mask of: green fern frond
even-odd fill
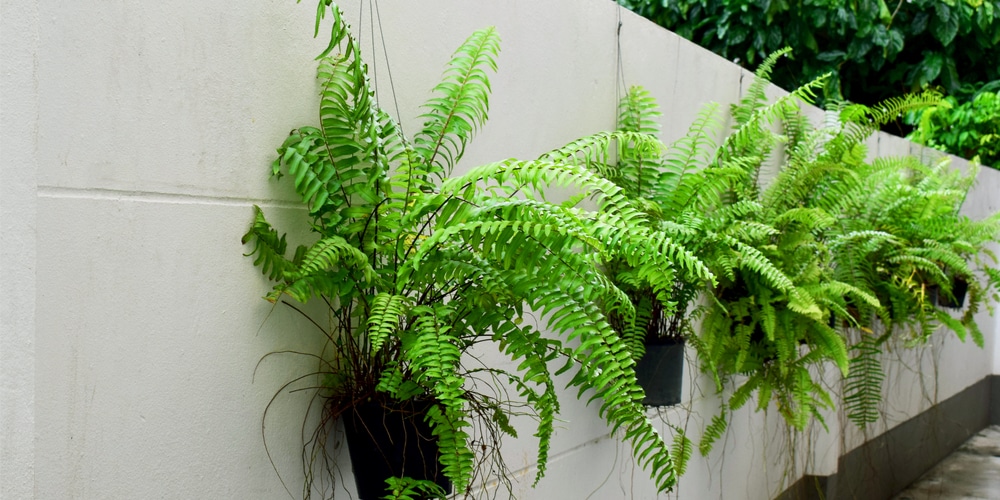
[[[317,60],[328,55],[332,50],[338,46],[345,36],[349,36],[349,27],[342,21],[343,13],[336,4],[331,5],[331,0],[319,0],[317,6],[315,21],[314,38],[318,36],[321,23],[326,15],[327,7],[331,7],[331,13],[333,17],[333,21],[331,29],[331,39],[328,45],[322,53],[316,57]]]
[[[693,442],[687,437],[682,429],[673,425],[674,435],[674,439],[671,448],[671,456],[678,475],[681,476],[685,473],[688,463],[693,453]]]
[[[242,244],[253,243],[253,249],[244,256],[255,256],[253,264],[260,267],[263,274],[273,281],[282,279],[286,273],[295,267],[285,256],[287,245],[285,235],[281,235],[267,222],[262,211],[258,206],[254,205],[254,221],[251,227],[241,240]]]
[[[437,175],[439,179],[449,174],[464,153],[465,148],[472,135],[486,122],[490,89],[486,68],[495,71],[500,39],[494,27],[489,27],[475,32],[457,49],[444,74],[444,80],[433,89],[439,95],[431,99],[423,106],[428,111],[420,116],[426,120],[422,130],[414,137],[414,147],[427,166],[429,174]]]
[[[472,479],[474,471],[474,454],[468,446],[469,436],[465,429],[471,425],[464,419],[465,411],[451,407],[443,410],[440,405],[433,405],[429,409],[425,418],[432,424],[432,434],[437,439],[439,454],[439,461],[442,466],[442,471],[451,481],[456,491],[463,491]]]
[[[494,328],[493,339],[498,342],[501,349],[508,357],[516,362],[520,362],[521,380],[543,386],[544,392],[540,395],[519,380],[513,380],[520,387],[520,392],[534,407],[538,413],[538,426],[535,435],[539,440],[536,466],[537,470],[534,485],[543,477],[547,469],[549,451],[551,446],[551,438],[554,432],[555,417],[559,410],[557,394],[548,365],[562,349],[561,343],[553,339],[546,339],[537,331],[528,326],[522,327],[510,322],[505,322]]]
[[[729,236],[723,236],[722,240],[727,243],[737,252],[739,265],[744,268],[754,271],[756,274],[765,279],[768,284],[777,290],[790,293],[794,286],[793,282],[785,273],[775,266],[773,262],[758,249],[743,242]]]
[[[619,104],[618,130],[621,130],[654,136],[660,132],[660,125],[657,120],[662,114],[656,101],[646,89],[640,86],[631,86]]]
[[[859,104],[854,104],[843,107],[840,112],[840,120],[841,130],[828,142],[826,149],[829,156],[835,159],[839,159],[850,152],[866,138],[877,131],[885,124],[895,119],[906,111],[932,106],[940,103],[941,95],[931,91],[925,91],[918,94],[909,94],[905,96],[889,99],[874,106],[867,106]]]
[[[441,305],[436,307],[416,306],[411,310],[415,318],[411,331],[403,337],[403,360],[408,361],[415,383],[431,385],[432,393],[438,404],[432,405],[426,417],[432,424],[432,432],[438,440],[439,460],[446,476],[451,478],[457,491],[464,491],[473,474],[474,466],[474,454],[468,444],[469,436],[465,429],[472,426],[467,420],[466,403],[463,387],[465,381],[458,373],[461,354],[456,338],[452,335],[449,317],[454,311],[447,306]]]
[[[774,217],[772,224],[777,227],[793,223],[797,223],[809,230],[814,230],[824,228],[833,224],[836,220],[824,211],[819,209],[813,208],[802,207],[798,208],[793,208],[783,212]]]
[[[745,92],[739,104],[733,106],[732,113],[734,121],[734,127],[738,128],[750,122],[754,112],[764,106],[767,102],[765,91],[769,81],[770,74],[780,58],[792,52],[790,47],[786,47],[770,54],[764,59],[755,72],[755,77]]]
[[[356,283],[350,281],[345,270],[332,273],[323,272],[305,276],[296,277],[294,280],[290,279],[283,283],[276,284],[271,291],[263,298],[275,304],[283,295],[287,295],[299,302],[304,303],[314,297],[325,296],[338,296],[343,288],[354,290]]]
[[[603,132],[577,139],[562,147],[544,154],[539,159],[540,161],[580,165],[598,174],[635,196],[654,185],[653,177],[657,174],[655,165],[665,147],[653,136],[628,130],[620,130],[613,132]],[[617,158],[619,163],[613,162]]]
[[[719,158],[724,161],[727,157],[766,156],[777,139],[776,135],[764,129],[766,125],[779,119],[789,106],[795,106],[798,99],[809,102],[830,74],[819,77],[801,86],[770,104],[764,105],[762,88],[757,92],[748,91],[748,95],[741,104],[733,109],[735,119],[734,130],[725,140],[719,150]],[[760,163],[754,166],[759,169]]]
[[[371,310],[367,322],[369,342],[373,351],[378,351],[394,332],[399,329],[408,312],[408,297],[381,292],[371,300]]]
[[[419,500],[429,498],[438,498],[442,499],[447,497],[447,493],[438,485],[432,481],[428,480],[418,480],[407,477],[399,478],[395,477],[391,477],[386,480],[388,494],[382,498],[389,500]]]
[[[718,103],[709,103],[701,109],[685,135],[670,145],[663,158],[661,176],[657,185],[654,189],[654,199],[661,204],[665,213],[681,212],[687,209],[703,209],[715,204],[710,201],[694,207],[691,201],[701,201],[700,192],[722,192],[728,185],[724,183],[729,179],[714,168],[705,168],[712,165],[717,146],[716,137],[722,126],[718,111]],[[719,182],[719,184],[705,186],[701,184]]]
[[[824,356],[834,362],[840,370],[843,376],[848,376],[850,361],[845,340],[836,330],[821,323],[817,322],[811,331],[812,334],[810,340],[812,345],[822,348]]]
[[[375,273],[368,261],[368,256],[339,236],[331,236],[317,241],[309,247],[297,269],[288,275],[288,279],[292,281],[307,276],[341,267],[355,268],[361,271],[361,276],[367,281],[372,280]]]
[[[737,388],[727,402],[727,408],[730,410],[737,410],[741,408],[748,402],[754,391],[758,389],[764,382],[763,378],[756,374],[749,377],[746,381]]]
[[[331,202],[330,197],[332,193],[337,193],[340,186],[336,184],[336,170],[324,153],[325,147],[320,130],[312,127],[305,127],[293,131],[278,150],[279,156],[274,162],[273,172],[278,178],[287,173],[293,179],[296,192],[307,205],[314,216],[323,215],[324,207]]]
[[[719,440],[725,432],[728,426],[728,413],[724,407],[719,413],[713,416],[710,424],[705,429],[699,443],[699,451],[702,456],[707,456],[713,447],[715,442]]]
[[[850,360],[850,371],[845,380],[844,391],[844,402],[848,418],[863,430],[868,425],[877,421],[879,417],[878,408],[882,400],[882,385],[884,378],[884,372],[880,361],[881,351],[880,345],[877,339],[870,335],[865,335],[861,341],[853,346],[856,355]]]

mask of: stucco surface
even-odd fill
[[[4,2],[0,3],[0,91],[0,286],[5,292],[0,307],[0,498],[31,498],[33,488],[35,455],[33,443],[35,408],[35,306],[36,194],[38,117],[37,67],[39,43],[37,6],[32,2]]]
[[[310,369],[293,355],[261,358],[271,351],[311,349],[321,339],[298,313],[260,300],[269,285],[243,254],[240,238],[250,224],[253,203],[263,205],[277,226],[293,229],[292,240],[306,237],[292,193],[267,180],[274,150],[292,128],[313,123],[317,101],[313,59],[325,42],[310,38],[315,5],[284,0],[258,0],[237,4],[191,0],[151,3],[84,0],[53,5],[25,0],[5,0],[0,6],[2,69],[0,212],[0,284],[7,293],[0,314],[1,498],[286,498],[278,473],[296,496],[301,484],[299,432],[307,399],[302,393],[283,396],[262,425],[263,410],[284,382]],[[749,73],[606,1],[412,2],[380,0],[374,21],[369,2],[342,4],[366,53],[384,107],[400,117],[408,134],[420,126],[419,109],[456,46],[475,29],[494,24],[503,39],[499,73],[492,78],[491,119],[468,149],[460,169],[508,157],[531,158],[578,137],[614,127],[616,99],[629,85],[644,84],[663,106],[663,140],[680,138],[705,102],[734,103],[746,86]],[[806,472],[823,475],[835,472],[837,457],[865,439],[831,414],[831,433],[814,429],[815,447],[786,433],[773,406],[765,413],[735,412],[730,433],[708,457],[694,456],[674,498],[768,499]],[[505,451],[519,498],[660,498],[629,452],[596,416],[597,408],[574,400],[568,391],[547,477],[532,490],[534,439],[511,441]],[[948,338],[920,353],[900,354],[887,389],[888,427],[1000,369],[995,334],[983,350]],[[693,440],[719,407],[709,382],[687,365],[684,407],[650,413],[665,436],[670,424],[687,428]],[[967,204],[970,215],[999,210],[1000,174],[988,171]],[[872,141],[873,154],[905,154],[919,151],[901,139],[882,136]],[[351,488],[350,466],[343,462],[341,487]],[[999,332],[997,322],[983,315],[984,330]]]

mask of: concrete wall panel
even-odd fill
[[[36,197],[38,154],[39,110],[37,65],[39,57],[39,11],[35,2],[0,2],[0,105],[0,285],[6,293],[0,308],[0,498],[31,498],[34,481],[35,450],[33,445],[35,410],[36,323],[35,319],[36,221]]]
[[[267,351],[315,349],[319,335],[296,312],[261,301],[266,281],[240,254],[239,234],[246,229],[251,212],[244,204],[171,202],[164,200],[50,196],[43,191],[39,203],[39,224],[47,229],[39,234],[38,271],[36,450],[37,498],[118,498],[191,497],[275,498],[283,493],[262,446],[261,413],[279,384],[314,364],[281,356],[262,363],[255,383],[253,369]],[[286,443],[296,441],[301,420],[294,398],[276,408],[269,431],[278,466],[296,473],[297,448]]]
[[[286,495],[261,442],[261,413],[281,383],[310,370],[309,364],[287,356],[266,359],[253,379],[256,363],[269,351],[312,348],[320,338],[296,312],[264,303],[267,283],[242,254],[239,238],[250,224],[252,203],[263,204],[276,226],[293,229],[293,240],[306,237],[292,193],[267,180],[272,153],[291,128],[314,123],[317,100],[313,57],[321,51],[328,33],[310,39],[315,4],[264,0],[235,5],[184,0],[154,4],[88,0],[56,6],[25,0],[3,2],[2,197],[2,283],[10,298],[2,308],[2,476],[0,496],[8,498],[127,498],[168,497],[278,498]],[[647,87],[661,102],[664,141],[680,138],[706,102],[719,102],[724,110],[746,91],[749,73],[606,1],[469,3],[452,0],[424,2],[377,2],[346,2],[342,5],[362,44],[384,108],[398,114],[408,136],[420,127],[419,111],[454,49],[475,29],[495,24],[503,41],[498,73],[492,80],[491,119],[470,146],[459,170],[508,157],[531,158],[576,138],[615,127],[617,98],[635,83]],[[730,432],[705,459],[695,454],[674,498],[770,498],[805,474],[832,474],[837,457],[866,440],[835,415],[830,434],[812,430],[813,445],[784,429],[773,406],[766,412],[736,411]],[[627,446],[612,438],[596,411],[567,395],[547,478],[531,490],[534,438],[511,441],[504,451],[522,498],[658,498],[645,472],[636,468]],[[989,337],[985,351],[944,336],[922,352],[902,352],[892,366],[887,391],[888,420],[871,432],[884,430],[1000,369],[1000,343]],[[294,495],[301,486],[299,435],[306,399],[292,395],[268,417],[266,433],[276,467]],[[719,406],[710,382],[689,365],[683,406],[651,414],[667,437],[670,424],[687,428],[694,442]],[[967,205],[970,215],[997,211],[1000,176],[989,170]],[[927,154],[901,139],[882,136],[872,141],[873,154]],[[350,465],[343,461],[340,498],[351,488]],[[984,330],[1000,333],[997,321],[983,317]]]

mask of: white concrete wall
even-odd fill
[[[37,60],[39,41],[38,8],[31,2],[14,3],[5,1],[0,4],[0,92],[0,286],[5,296],[0,306],[0,499],[31,498],[34,478],[35,450],[33,445],[35,413],[36,322],[35,318],[36,270],[36,205],[37,139],[39,134]]]
[[[262,447],[261,412],[276,389],[301,367],[291,358],[270,358],[252,378],[260,356],[279,349],[307,349],[316,341],[300,317],[260,300],[268,285],[242,254],[239,239],[250,223],[252,203],[262,204],[283,228],[301,215],[289,194],[266,179],[273,151],[290,129],[315,120],[314,58],[325,41],[310,39],[314,5],[282,0],[260,0],[239,4],[193,0],[151,3],[86,0],[62,3],[4,0],[0,11],[2,60],[2,173],[0,177],[0,284],[8,294],[0,311],[0,461],[0,498],[280,498],[287,495]],[[616,30],[621,16],[622,69],[627,84],[645,84],[664,106],[664,141],[679,137],[705,101],[734,102],[740,94],[742,70],[604,0],[476,3],[448,0],[405,2],[380,2],[381,24],[405,131],[417,128],[419,108],[454,48],[474,29],[495,24],[503,40],[499,74],[493,80],[492,119],[466,153],[465,167],[505,157],[530,158],[580,136],[612,128],[615,122]],[[815,449],[792,446],[773,409],[766,417],[743,410],[734,416],[731,432],[708,458],[695,457],[674,498],[769,498],[803,471],[833,473],[839,438],[827,435]],[[635,470],[627,447],[610,438],[595,409],[567,399],[547,478],[533,491],[527,474],[514,485],[524,498],[656,498],[642,470]],[[269,417],[266,431],[274,462],[294,494],[300,490],[298,434],[304,399],[293,395]],[[994,340],[983,351],[949,341],[941,348],[937,398],[942,400],[997,369]],[[697,392],[704,379],[689,369],[693,398],[683,407],[662,412],[662,420],[689,427],[693,438],[718,408],[714,396]],[[344,4],[375,70],[386,108],[392,109],[381,42],[371,51],[370,4]],[[510,442],[509,464],[531,468],[534,443]],[[981,196],[996,211],[997,176],[991,171]],[[922,408],[916,395],[901,403],[895,422]],[[805,462],[786,475],[787,456]]]

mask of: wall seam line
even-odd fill
[[[38,198],[85,199],[90,199],[114,201],[129,201],[151,203],[215,205],[232,206],[249,206],[253,204],[275,208],[304,209],[300,202],[265,199],[219,196],[199,195],[179,193],[136,190],[125,190],[102,188],[83,188],[43,185],[39,185],[37,191]]]

